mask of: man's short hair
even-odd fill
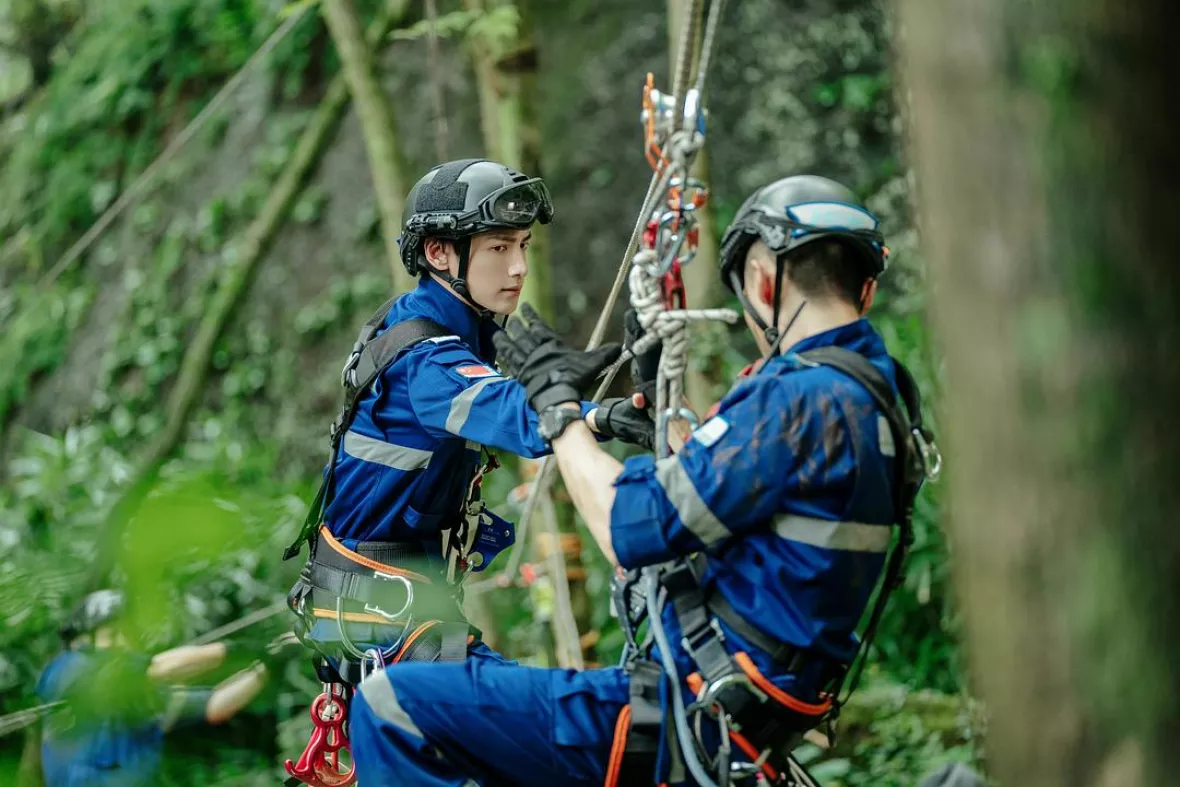
[[[785,276],[804,296],[817,299],[834,298],[856,305],[860,304],[864,284],[870,278],[862,254],[845,240],[837,237],[829,237],[816,240],[799,247],[785,255]],[[769,250],[763,247],[764,256],[773,264]]]

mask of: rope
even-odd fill
[[[309,2],[299,6],[271,35],[193,120],[172,140],[166,148],[117,200],[102,215],[80,239],[75,242],[41,280],[40,287],[47,287],[53,284],[65,270],[84,254],[109,226],[141,193],[165,164],[177,154],[224,104],[246,75],[286,37],[312,6]]]
[[[448,124],[446,116],[444,90],[438,32],[437,28],[438,16],[436,0],[425,0],[425,12],[429,27],[428,44],[428,58],[431,74],[431,93],[436,157],[440,162],[448,160],[447,151]]]
[[[679,123],[684,114],[684,107],[688,89],[688,83],[692,70],[693,50],[702,12],[703,0],[692,0],[684,21],[678,46],[673,85],[673,96],[674,122]]]
[[[662,166],[654,171],[610,291],[586,347],[587,351],[597,348],[605,336],[607,325],[619,297],[649,218],[654,210],[657,198],[665,194],[676,166]],[[683,26],[675,72],[680,85],[674,105],[682,108],[687,92],[684,88],[691,70],[692,39],[695,35],[702,9],[702,0],[694,0]],[[524,544],[540,496],[548,490],[556,463],[551,454],[542,460],[517,524],[517,544]],[[595,403],[601,401],[621,367],[633,357],[651,348],[659,339],[649,334],[608,369],[592,399]],[[721,0],[714,0],[701,53],[700,65],[707,67],[720,14]],[[684,146],[703,143],[699,135],[676,133],[669,142],[673,156],[696,153]],[[515,549],[496,584],[502,587],[511,584],[523,559],[523,550]],[[698,68],[697,85],[703,86],[705,74],[704,68]],[[713,316],[694,319],[728,319],[724,317]],[[664,319],[691,319],[687,316]],[[479,583],[485,587],[490,581]]]
[[[725,0],[714,0],[711,4],[698,66],[698,70],[694,87],[699,94],[703,92],[705,80],[710,62],[710,56],[713,48],[717,30]]]

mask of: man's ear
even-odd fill
[[[765,305],[773,307],[774,301],[774,285],[772,277],[768,276],[759,266],[758,270],[759,288],[759,297]]]
[[[443,272],[450,271],[452,243],[436,238],[425,238],[423,246],[423,253],[428,263],[433,270]]]
[[[862,287],[861,300],[860,316],[865,316],[872,306],[877,291],[878,281],[874,278],[866,281]]]

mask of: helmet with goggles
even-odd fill
[[[531,178],[505,165],[483,159],[463,159],[436,166],[416,183],[407,197],[403,220],[402,234],[398,240],[402,262],[411,276],[430,271],[446,281],[463,297],[471,299],[465,279],[469,262],[471,236],[494,229],[526,229],[538,221],[545,225],[553,219],[553,206],[548,190],[540,178]],[[454,241],[459,257],[458,276],[432,270],[425,261],[423,249],[425,239],[431,237]]]

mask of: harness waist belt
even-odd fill
[[[363,605],[365,611],[389,617],[399,617],[410,610],[419,619],[466,622],[455,598],[451,595],[449,587],[438,574],[434,577],[397,566],[412,560],[422,561],[427,554],[419,545],[382,542],[361,542],[354,550],[345,547],[324,527],[317,535],[311,557],[304,568],[301,578],[313,591],[322,591],[332,597],[328,608],[334,608],[336,598],[355,604]],[[315,606],[326,606],[321,602]]]

